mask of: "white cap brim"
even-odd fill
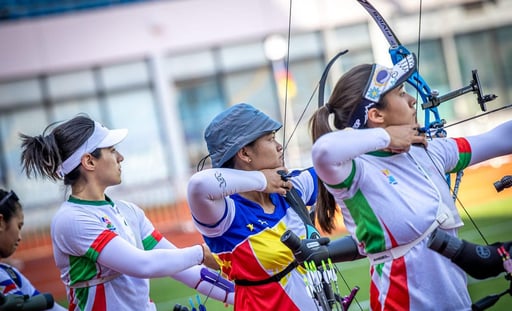
[[[109,130],[109,131],[106,137],[98,144],[96,148],[104,148],[113,146],[119,143],[125,139],[128,133],[128,129],[112,129],[114,130]]]

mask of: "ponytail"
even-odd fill
[[[77,181],[80,176],[79,166],[67,174],[63,177],[58,174],[58,169],[62,162],[72,155],[92,134],[94,130],[94,121],[87,116],[83,115],[78,115],[72,119],[61,124],[55,127],[56,123],[51,124],[44,130],[43,134],[32,137],[21,133],[20,136],[22,143],[21,165],[28,178],[35,177],[47,178],[53,181],[59,180],[63,178],[65,185],[72,185]],[[99,152],[93,151],[93,156],[98,157]],[[46,133],[51,130],[49,134]]]
[[[22,141],[21,146],[23,150],[21,156],[21,162],[23,170],[29,178],[34,177],[47,177],[53,181],[57,181],[60,178],[57,173],[57,169],[62,161],[59,153],[59,149],[55,140],[53,133],[51,133],[47,136],[39,135],[33,137],[23,134],[19,134]]]
[[[329,116],[333,114],[332,124],[336,130],[341,130],[348,126],[350,118],[361,101],[364,87],[365,87],[372,70],[372,65],[368,64],[363,64],[353,68],[343,75],[337,82],[327,104],[317,109],[310,119],[309,124],[313,143],[320,137],[325,134],[333,131],[329,122]],[[319,180],[319,192],[316,205],[316,215],[320,228],[327,233],[331,233],[336,228],[335,219],[335,215],[339,208],[336,203],[334,197],[330,194],[321,180]]]

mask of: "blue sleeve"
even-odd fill
[[[301,196],[307,206],[311,206],[315,204],[318,192],[318,180],[317,175],[313,167],[311,167],[304,170],[294,170],[291,174],[293,175],[298,174],[291,178],[292,183]]]

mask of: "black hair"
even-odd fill
[[[330,132],[343,129],[351,126],[350,120],[355,111],[362,100],[362,96],[364,89],[371,74],[372,68],[372,64],[363,64],[354,67],[342,76],[338,80],[330,97],[327,104],[316,110],[309,121],[309,126],[313,142],[323,135]],[[331,233],[336,227],[335,220],[335,216],[339,208],[336,203],[334,197],[328,191],[321,180],[319,180],[319,188],[316,206],[316,212],[319,225],[322,230],[327,233]],[[375,104],[374,108],[381,109],[385,108],[386,104],[384,100],[379,101],[381,102]],[[331,128],[329,121],[330,114],[333,114],[333,121],[334,129]]]
[[[44,130],[42,134],[33,137],[25,134],[20,134],[22,151],[21,158],[22,167],[28,177],[45,177],[53,181],[56,181],[62,178],[59,174],[58,169],[62,162],[69,157],[93,134],[95,125],[94,120],[85,115],[79,115],[70,120],[60,124],[55,127],[56,123],[51,124]],[[72,185],[79,179],[80,175],[79,165],[63,177],[65,186],[66,185]],[[101,154],[100,148],[91,153],[94,157],[99,158]]]
[[[13,216],[22,208],[21,204],[19,203],[19,199],[14,191],[8,192],[0,188],[0,213],[3,217],[3,219],[7,224]]]

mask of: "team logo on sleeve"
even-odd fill
[[[103,216],[102,218],[101,216],[101,221],[106,224],[106,228],[112,231],[116,231],[116,227],[115,226],[110,220],[107,216]]]

